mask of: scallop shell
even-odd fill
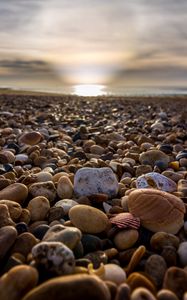
[[[140,219],[138,217],[134,217],[131,213],[120,213],[110,219],[110,222],[114,225],[121,229],[124,228],[129,228],[138,229],[140,226]]]
[[[145,174],[138,177],[136,181],[136,187],[140,189],[145,188],[155,188],[164,191],[169,192],[173,192],[177,190],[177,186],[175,182],[169,178],[163,175],[156,172],[151,172],[146,174]]]

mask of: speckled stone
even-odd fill
[[[30,146],[38,144],[41,140],[42,139],[42,135],[38,132],[37,131],[33,131],[31,132],[23,133],[19,139],[19,143],[22,144],[22,143],[25,144],[32,145]]]
[[[69,212],[69,216],[72,223],[74,225],[82,231],[86,233],[92,233],[90,234],[99,233],[105,230],[109,224],[109,221],[107,217],[103,212],[96,208],[90,206],[84,205],[77,205],[73,207],[72,207]]]
[[[16,229],[12,226],[5,226],[1,228],[0,229],[0,261],[2,260],[14,243],[16,239],[17,235],[17,233]]]
[[[56,190],[53,182],[52,181],[48,181],[46,182],[41,182],[32,184],[29,188],[29,193],[34,197],[43,196],[47,198],[50,202],[54,201],[54,200],[56,196]]]
[[[43,241],[45,242],[41,242],[37,245],[32,248],[32,254],[35,261],[37,265],[42,267],[47,271],[48,271],[57,275],[61,275],[72,274],[74,270],[75,265],[75,261],[73,253],[69,248],[60,242],[55,242]]]
[[[52,241],[61,242],[71,249],[74,249],[75,247],[81,239],[82,235],[80,230],[78,228],[72,227],[66,227],[62,225],[58,224],[56,225],[52,226],[46,233],[43,238],[43,241]]]
[[[61,176],[57,184],[57,192],[58,196],[62,199],[69,199],[67,198],[71,199],[73,194],[73,185],[70,179],[66,176]]]
[[[165,273],[167,269],[167,266],[165,261],[162,256],[155,254],[153,255],[151,255],[147,260],[145,266],[145,272],[152,278],[155,283],[157,287],[160,287],[162,284]]]
[[[156,188],[163,191],[169,192],[173,192],[177,190],[177,186],[175,182],[167,177],[161,174],[155,172],[152,172],[142,175],[136,179],[136,187],[139,188]]]
[[[6,299],[13,300],[18,300],[22,299],[22,297],[35,287],[38,281],[38,273],[36,269],[30,266],[24,265],[20,265],[22,266],[17,266],[10,269],[10,271],[0,278],[0,292],[1,300],[8,300]]]
[[[85,274],[75,274],[77,275],[64,276],[55,278],[47,281],[36,288],[26,295],[22,300],[55,300],[59,299],[70,300],[81,300],[85,299],[94,300],[110,300],[110,293],[105,283],[100,279],[96,276],[89,275]]]
[[[187,243],[186,241],[181,243],[180,244],[177,252],[179,257],[180,262],[183,267],[187,266]]]
[[[73,206],[78,205],[78,204],[79,203],[74,200],[68,199],[65,199],[58,201],[55,203],[55,207],[62,207],[65,215],[69,213],[69,211]]]
[[[36,221],[45,220],[50,209],[50,205],[49,201],[46,197],[42,196],[40,196],[33,198],[29,203],[27,208],[30,212],[31,217],[31,221]]]
[[[22,208],[20,204],[14,201],[8,200],[0,200],[0,204],[5,204],[8,208],[10,215],[11,219],[14,221],[15,221],[20,217],[22,212]]]
[[[106,167],[107,168],[82,168],[77,171],[75,175],[74,182],[74,192],[79,196],[87,196],[99,193],[107,194],[110,197],[114,197],[117,195],[118,191],[118,183],[117,179],[115,175],[111,169]]]
[[[186,286],[187,278],[187,272],[186,272],[182,269],[178,267],[170,267],[167,271],[165,275],[163,283],[163,287],[164,289],[168,289],[172,291],[176,294],[179,299],[182,299],[183,295],[187,290],[187,284]]]
[[[0,200],[11,200],[20,203],[22,205],[26,199],[28,195],[28,187],[21,183],[14,183],[1,190],[0,193]]]
[[[137,241],[139,237],[139,235],[138,230],[132,229],[125,229],[127,230],[123,230],[117,233],[114,238],[114,243],[117,249],[122,250],[124,250],[132,247]]]

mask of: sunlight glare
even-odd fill
[[[74,94],[80,96],[97,96],[104,95],[107,93],[104,91],[105,87],[106,86],[101,85],[91,84],[89,85],[83,84],[79,85],[75,85],[74,88]]]

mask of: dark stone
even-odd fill
[[[40,240],[42,240],[45,234],[48,230],[50,227],[48,225],[44,224],[43,224],[41,225],[40,225],[32,230],[33,235]]]
[[[18,233],[18,235],[24,233],[24,232],[28,232],[28,227],[26,223],[22,222],[18,223],[17,223],[15,227]]]

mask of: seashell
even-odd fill
[[[151,173],[144,174],[137,178],[136,183],[136,187],[139,188],[156,188],[163,191],[169,192],[173,192],[177,190],[177,186],[175,182],[169,178],[163,175],[156,172],[149,172]]]
[[[111,223],[119,228],[127,228],[138,229],[140,226],[140,219],[138,217],[134,217],[131,213],[126,213],[120,213],[116,215],[117,216],[111,218],[110,221]]]

